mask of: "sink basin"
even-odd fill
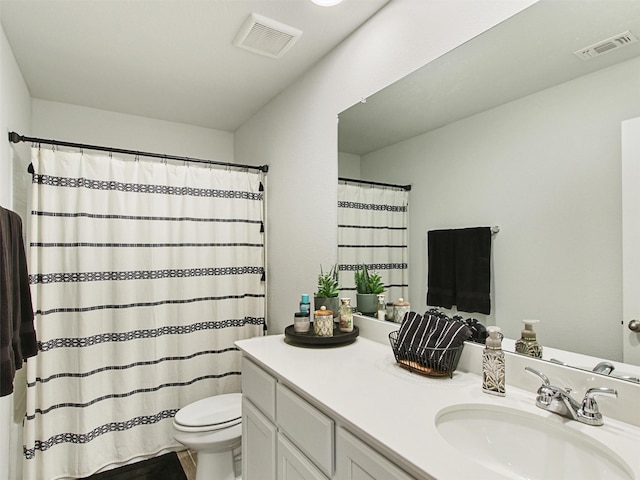
[[[617,479],[634,480],[635,476],[630,468],[620,456],[602,443],[565,425],[560,417],[550,419],[516,409],[482,404],[460,404],[440,410],[436,418],[436,427],[442,437],[463,455],[461,459],[474,461],[508,478],[521,480],[576,479],[583,478],[609,480]]]

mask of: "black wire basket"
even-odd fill
[[[396,361],[399,366],[411,371],[425,376],[434,377],[452,377],[461,355],[464,346],[463,342],[459,347],[445,348],[421,348],[413,347],[407,344],[398,344],[398,337],[399,331],[394,331],[389,334],[389,339]]]

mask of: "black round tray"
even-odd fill
[[[313,322],[311,322],[311,326],[308,333],[299,333],[294,331],[294,326],[290,325],[285,328],[285,339],[288,343],[301,346],[316,347],[327,347],[344,345],[349,344],[355,341],[359,334],[359,330],[357,326],[354,325],[352,332],[343,332],[334,324],[333,337],[324,337],[315,335],[313,331]]]

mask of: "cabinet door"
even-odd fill
[[[242,479],[247,480],[276,480],[276,450],[277,432],[276,427],[249,401],[243,398],[242,409]]]
[[[336,438],[336,455],[337,465],[336,476],[337,480],[413,480],[413,478],[400,469],[367,445],[343,429],[338,428]]]
[[[302,452],[317,465],[328,478],[333,474],[334,468],[334,424],[332,420],[289,389],[278,383],[276,390],[276,414],[279,431],[284,432],[287,436],[298,448]]]
[[[302,454],[281,432],[278,436],[277,459],[277,476],[278,480],[328,480],[313,463]]]

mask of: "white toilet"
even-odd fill
[[[197,452],[197,459],[196,480],[236,480],[234,465],[234,449],[240,448],[242,431],[241,418],[242,393],[232,393],[214,396],[202,399],[188,405],[178,411],[174,418],[173,426],[175,439],[189,448]]]

